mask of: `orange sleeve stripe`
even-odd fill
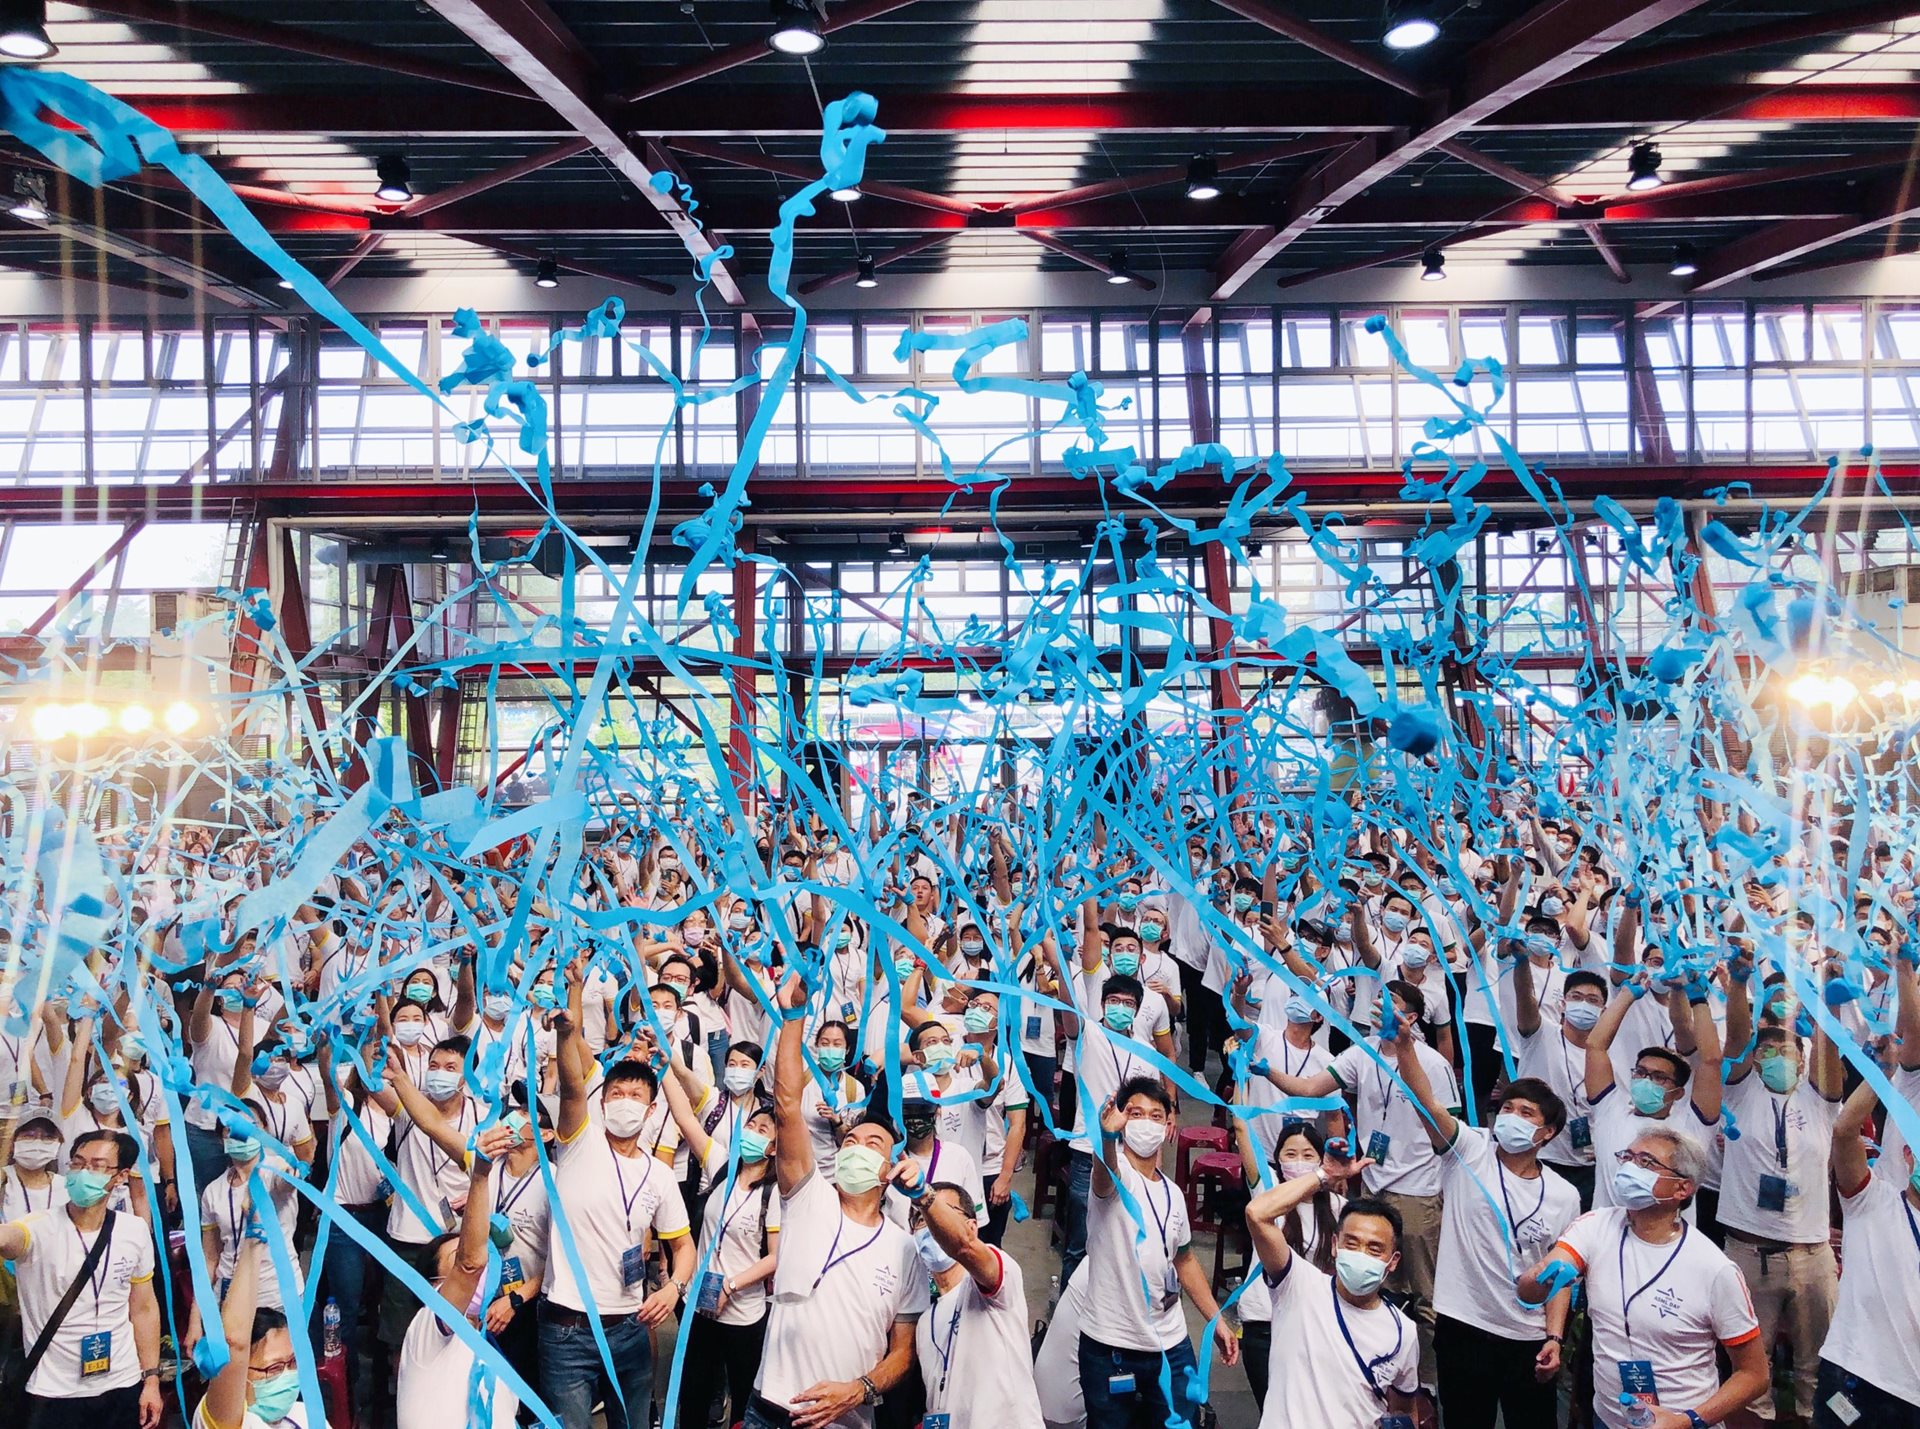
[[[1569,1259],[1583,1272],[1587,1270],[1587,1265],[1583,1257],[1564,1241],[1556,1242],[1553,1253],[1555,1256],[1563,1254]]]
[[[1722,1346],[1731,1349],[1748,1343],[1758,1338],[1761,1332],[1757,1326],[1755,1328],[1744,1334],[1734,1338],[1721,1341]]]

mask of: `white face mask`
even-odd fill
[[[621,1139],[637,1136],[644,1125],[648,1111],[647,1104],[630,1097],[604,1102],[604,1124],[609,1135]]]
[[[23,1169],[40,1170],[50,1166],[59,1154],[60,1146],[59,1142],[36,1139],[16,1140],[12,1152],[13,1161]]]
[[[726,1091],[735,1096],[744,1095],[755,1083],[755,1073],[753,1069],[739,1066],[728,1066],[723,1075],[723,1083]]]
[[[427,1029],[423,1021],[412,1021],[395,1024],[393,1031],[394,1039],[403,1046],[416,1046],[424,1039]]]
[[[1128,1149],[1138,1156],[1145,1157],[1157,1156],[1164,1144],[1167,1134],[1167,1124],[1143,1117],[1129,1120],[1124,1128],[1123,1136]]]

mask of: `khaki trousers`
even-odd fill
[[[1769,1354],[1784,1324],[1792,1351],[1795,1412],[1804,1419],[1812,1417],[1820,1355],[1836,1305],[1838,1269],[1831,1243],[1792,1245],[1783,1250],[1767,1250],[1728,1234],[1724,1251],[1744,1275],[1760,1329],[1762,1346]],[[1775,1416],[1771,1385],[1748,1408],[1760,1418],[1771,1421]]]

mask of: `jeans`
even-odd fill
[[[1092,1158],[1089,1152],[1074,1150],[1069,1152],[1068,1185],[1065,1219],[1065,1246],[1062,1254],[1061,1285],[1063,1291],[1086,1254]]]
[[[652,1396],[652,1354],[649,1330],[630,1316],[602,1322],[619,1394],[609,1383],[591,1327],[557,1322],[543,1300],[539,1324],[540,1394],[565,1429],[592,1429],[594,1402],[604,1399],[607,1429],[648,1429]]]
[[[1122,1349],[1105,1345],[1083,1334],[1079,1346],[1079,1363],[1087,1429],[1166,1429],[1176,1414],[1190,1426],[1195,1423],[1198,1405],[1190,1396],[1191,1387],[1189,1373],[1197,1364],[1192,1346],[1184,1337],[1164,1353]],[[1111,1380],[1117,1375],[1132,1375],[1132,1391],[1114,1391]],[[1163,1366],[1169,1372],[1173,1402],[1170,1407],[1162,1383]]]
[[[1849,1424],[1860,1429],[1920,1429],[1920,1407],[1878,1388],[1835,1364],[1822,1360],[1819,1365],[1812,1422],[1813,1429],[1842,1429]],[[1836,1395],[1844,1395],[1843,1403],[1849,1403],[1860,1417],[1843,1416],[1833,1402]]]
[[[209,1185],[225,1173],[229,1164],[225,1151],[224,1134],[219,1128],[209,1130],[189,1125],[186,1129],[187,1152],[193,1169],[196,1195],[203,1194]]]

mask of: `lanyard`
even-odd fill
[[[1329,1287],[1333,1301],[1335,1318],[1349,1351],[1375,1397],[1384,1404],[1386,1397],[1376,1378],[1375,1368],[1397,1357],[1403,1343],[1405,1326],[1401,1316],[1390,1306],[1386,1306],[1395,1326],[1396,1336],[1394,1347],[1387,1354],[1368,1360],[1361,1355],[1346,1323],[1342,1301],[1338,1288],[1329,1279]]]
[[[1304,1076],[1314,1049],[1311,1040],[1306,1048],[1302,1049],[1300,1067],[1297,1069],[1292,1066],[1290,1057],[1291,1045],[1282,1035],[1281,1041],[1283,1074],[1291,1077]]]
[[[758,1198],[760,1183],[739,1181],[736,1177],[736,1190],[744,1190],[745,1194],[741,1198],[739,1204],[730,1208],[724,1208],[717,1234],[714,1241],[715,1249],[713,1253],[716,1257],[719,1253],[717,1247],[723,1245],[730,1226],[738,1217],[741,1212],[751,1206]]]
[[[1626,1292],[1625,1250],[1631,1227],[1623,1221],[1618,1250],[1618,1264],[1620,1284],[1623,1298],[1622,1310],[1623,1330],[1631,1346],[1632,1340],[1630,1316],[1631,1305],[1644,1293],[1662,1279],[1673,1264],[1684,1245],[1689,1228],[1686,1222],[1682,1221],[1680,1234],[1672,1251],[1658,1270],[1631,1295]]]
[[[1912,1207],[1906,1196],[1902,1194],[1900,1198],[1917,1250],[1920,1250],[1920,1223],[1916,1222]]]
[[[622,1164],[623,1159],[609,1144],[609,1152],[614,1164],[628,1233],[632,1232],[631,1215],[632,1209],[643,1193],[656,1158],[650,1156],[642,1159],[646,1162],[640,1182],[631,1195],[626,1194]]]
[[[1152,1183],[1143,1180],[1144,1199],[1155,1220],[1165,1257],[1171,1265],[1174,1248],[1168,1242],[1168,1227],[1172,1220],[1174,1191],[1171,1184],[1167,1184],[1166,1209],[1164,1216],[1155,1202],[1150,1188]],[[1159,1177],[1160,1181],[1165,1182],[1166,1177]]]
[[[98,1265],[90,1278],[94,1304],[93,1323],[97,1326],[100,1316],[99,1302],[108,1271],[111,1248],[110,1244],[107,1252],[102,1254]],[[74,1231],[83,1251],[83,1262],[86,1255],[91,1253],[92,1247],[85,1239],[76,1224]],[[104,1220],[102,1226],[96,1233],[96,1239],[109,1229]]]
[[[1774,1094],[1771,1098],[1775,1124],[1775,1147],[1779,1168],[1784,1173],[1788,1168],[1787,1111],[1788,1096]]]
[[[509,1193],[503,1179],[496,1191],[496,1213],[507,1214],[532,1184],[538,1180],[539,1170],[537,1165],[515,1183]]]
[[[941,1374],[937,1393],[944,1395],[947,1387],[953,1348],[964,1310],[960,1298],[965,1285],[956,1287],[955,1293],[943,1296],[939,1303],[952,1302],[953,1314],[943,1341],[936,1327],[932,1336],[933,1342],[940,1358]],[[935,1321],[937,1326],[939,1307],[937,1302],[935,1309]]]
[[[826,1275],[839,1264],[851,1259],[863,1252],[877,1241],[887,1224],[884,1218],[867,1240],[843,1255],[836,1255],[847,1221],[843,1212],[826,1260],[810,1291],[809,1296],[818,1290]]]
[[[429,1175],[436,1182],[443,1170],[455,1163],[452,1155],[440,1152],[434,1142],[429,1138],[426,1145]],[[466,1130],[469,1099],[463,1097],[461,1107],[456,1119],[455,1126],[456,1130]]]
[[[1509,1179],[1507,1172],[1496,1156],[1495,1163],[1499,1178],[1502,1199],[1514,1238],[1518,1241],[1520,1228],[1539,1215],[1543,1204],[1548,1181],[1543,1167],[1539,1176],[1540,1191],[1533,1209],[1524,1217],[1515,1219],[1508,1189]]]

